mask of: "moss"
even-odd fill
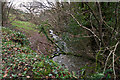
[[[16,20],[11,23],[13,25],[11,26],[16,26],[16,27],[21,29],[21,28],[29,31],[31,30],[34,31],[38,31],[34,29],[36,28],[36,25],[29,22]]]

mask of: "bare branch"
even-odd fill
[[[99,18],[99,36],[101,40],[103,45],[105,46],[102,35],[102,27],[103,21],[101,9],[100,4],[99,2],[96,2],[98,8],[100,20]]]
[[[115,63],[114,58],[115,52],[119,43],[119,41],[118,41],[115,46],[114,50],[113,51],[113,68],[114,76],[114,80],[116,80],[116,74],[115,72],[114,61]]]
[[[118,2],[116,3],[115,14],[115,19],[116,23],[115,21],[115,27],[117,27],[118,21]]]
[[[92,13],[97,22],[99,23],[99,21],[97,17],[96,18],[96,14],[90,6],[86,3],[85,3],[88,7]]]
[[[107,65],[108,60],[111,55],[112,53],[113,55],[113,64],[112,62],[113,66],[114,78],[115,80],[116,78],[116,77],[114,65],[115,60],[114,59],[115,52],[119,43],[119,40],[114,47],[114,49],[110,51],[109,55],[107,57],[104,69],[103,73],[105,73],[105,72]]]
[[[107,66],[107,64],[108,60],[111,55],[113,51],[112,49],[107,57],[105,64],[105,66],[103,72],[104,74]]]
[[[67,13],[71,15],[73,19],[77,22],[78,25],[84,29],[85,29],[93,34],[99,41],[100,42],[101,42],[100,38],[90,29],[86,27],[81,24],[80,23],[75,17],[73,17],[75,16],[70,13]]]

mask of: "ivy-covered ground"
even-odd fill
[[[35,52],[29,47],[29,43],[30,43],[27,39],[25,35],[19,32],[11,31],[10,29],[6,28],[2,28],[2,60],[3,66],[2,71],[3,71],[2,75],[3,74],[2,78],[43,78],[47,79],[51,78],[54,79],[52,78],[58,79],[56,78],[62,79],[66,78],[67,80],[67,78],[72,79],[77,77],[73,74],[72,74],[66,69],[59,65],[55,62],[53,60],[49,59],[49,56],[44,56],[43,54],[39,54]]]

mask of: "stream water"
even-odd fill
[[[70,72],[74,71],[75,72],[78,74],[80,74],[81,69],[80,71],[80,69],[86,65],[89,66],[89,61],[86,59],[81,58],[83,57],[76,57],[72,55],[66,55],[60,54],[60,55],[53,58],[53,61],[57,62],[61,65],[65,66]],[[63,50],[65,52],[69,52],[69,48],[68,50],[66,43],[63,41],[62,40],[62,39],[57,36],[53,33],[53,30],[50,30],[50,35],[52,35],[52,39],[53,38],[57,41],[56,45],[57,43],[59,47],[60,46]],[[58,52],[60,52],[58,48],[57,51]]]
[[[73,71],[77,73],[75,74],[81,74],[81,71],[84,70],[80,68],[83,68],[86,64],[89,68],[90,67],[89,62],[88,63],[87,59],[82,59],[84,58],[77,57],[70,55],[62,55],[62,54],[59,56],[57,56],[53,58],[53,61],[57,62],[61,65],[65,66],[65,68],[67,68],[71,73]]]

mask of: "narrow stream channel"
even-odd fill
[[[53,58],[53,61],[57,62],[61,65],[64,65],[71,73],[73,71],[77,73],[75,74],[80,74],[80,71],[82,71],[81,68],[84,67],[84,66],[89,64],[89,62],[85,59],[79,58],[81,57],[77,57],[70,55],[62,55],[62,54],[59,56],[57,56]]]
[[[87,59],[84,59],[80,57],[76,57],[72,55],[66,55],[60,54],[60,55],[53,58],[53,62],[54,61],[60,64],[61,65],[65,66],[71,73],[73,71],[77,73],[75,74],[80,74],[81,69],[80,71],[80,69],[86,65],[88,66],[90,63]],[[68,50],[66,43],[63,41],[62,40],[62,39],[57,36],[53,33],[53,30],[50,30],[50,35],[52,35],[52,39],[53,38],[58,42],[55,44],[59,44],[57,45],[61,47],[63,46],[63,48],[62,48],[65,52],[69,52],[69,48]],[[57,49],[57,52],[59,52],[59,49]]]

